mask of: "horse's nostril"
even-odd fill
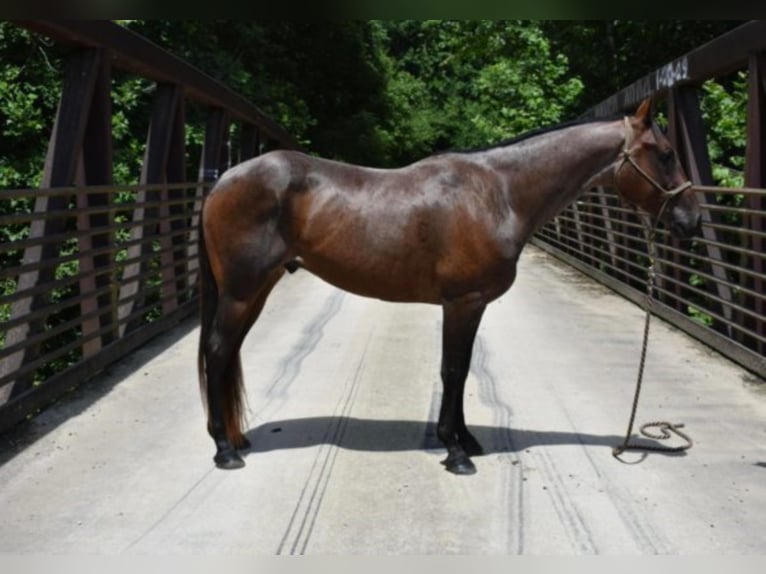
[[[679,219],[673,220],[670,224],[670,231],[672,236],[679,239],[689,239],[695,236],[699,232],[700,226],[700,222],[698,218],[693,219]]]

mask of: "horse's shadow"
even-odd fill
[[[399,420],[381,420],[324,416],[271,421],[251,429],[245,434],[252,444],[250,452],[264,452],[331,444],[341,448],[371,452],[424,451],[444,452],[444,448],[436,435],[436,423],[431,421]],[[469,429],[482,446],[485,454],[521,452],[536,446],[575,445],[593,445],[611,448],[623,443],[624,437],[613,435],[598,435],[583,433],[552,431],[542,431],[491,426],[469,425]],[[633,440],[638,443],[656,447],[658,442],[639,439]]]

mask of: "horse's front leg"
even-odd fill
[[[486,305],[480,296],[472,295],[457,300],[445,302],[443,306],[442,358],[441,375],[444,389],[437,430],[438,437],[446,446],[449,455],[443,462],[447,470],[456,474],[474,474],[476,469],[468,455],[481,453],[481,446],[466,428],[463,411],[463,399],[465,383],[469,370],[474,339]]]

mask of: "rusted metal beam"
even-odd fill
[[[242,127],[239,154],[239,161],[241,162],[259,155],[260,151],[260,134],[257,126],[246,122]]]
[[[674,88],[671,92],[671,98],[675,111],[674,115],[675,127],[674,133],[678,139],[674,144],[681,153],[682,162],[688,175],[693,183],[708,186],[713,184],[712,169],[707,147],[707,137],[699,101],[699,90],[692,86]],[[702,209],[702,236],[711,243],[705,243],[707,255],[711,261],[723,261],[721,250],[714,244],[719,241],[716,228],[703,225],[707,222],[719,223],[720,216],[714,211]],[[734,301],[732,290],[726,286],[728,278],[725,268],[715,263],[711,263],[711,273],[722,281],[707,285],[723,301]],[[698,191],[701,202],[716,203],[714,195]],[[720,313],[730,322],[732,318],[732,308],[723,304]],[[717,327],[731,335],[731,329],[724,323]]]
[[[674,60],[641,78],[614,95],[599,103],[586,113],[586,117],[603,117],[631,109],[648,96],[663,97],[672,87],[693,84],[699,84],[708,79],[746,67],[750,53],[766,49],[766,21],[755,20],[747,23]]]
[[[762,52],[750,54],[748,65],[747,141],[745,156],[745,185],[751,188],[766,188],[766,54]],[[766,228],[766,195],[748,195],[746,200],[749,208],[758,213],[747,215],[748,228],[756,233],[750,236],[750,250],[763,255],[766,245],[762,234]],[[766,336],[766,309],[763,298],[749,301],[760,318],[753,322],[753,327],[759,335]],[[762,257],[751,257],[751,266],[759,275],[763,273],[766,266]],[[752,284],[753,291],[764,293],[766,285],[762,279],[756,278]],[[766,347],[760,342],[758,347],[761,353],[766,353]]]
[[[166,178],[168,185],[161,190],[163,205],[161,215],[168,222],[161,226],[161,233],[168,238],[167,242],[172,248],[171,252],[163,256],[163,265],[175,262],[175,266],[166,273],[167,288],[164,296],[168,302],[162,310],[167,315],[174,307],[188,300],[185,280],[188,269],[185,257],[188,238],[178,232],[188,228],[192,224],[193,204],[181,203],[184,198],[188,198],[188,189],[179,189],[172,185],[186,180],[185,127],[185,102],[179,90],[172,125],[166,169]],[[169,289],[172,284],[175,300]],[[185,214],[184,218],[178,217]]]
[[[93,213],[78,215],[78,229],[79,271],[85,273],[79,284],[80,293],[95,293],[81,303],[81,314],[86,317],[99,310],[101,314],[83,322],[82,337],[86,342],[83,346],[83,357],[90,357],[114,339],[116,333],[107,331],[102,337],[91,339],[88,335],[114,323],[117,314],[109,311],[114,309],[111,290],[99,295],[94,294],[100,289],[111,284],[112,278],[109,270],[113,256],[113,250],[97,255],[88,255],[89,251],[114,246],[114,234],[110,229],[111,219],[109,212],[99,211],[112,206],[113,194],[103,191],[88,191],[77,192],[77,207],[99,210]],[[83,186],[112,184],[113,159],[112,145],[111,68],[108,56],[102,52],[98,65],[99,69],[96,79],[82,146],[81,162]],[[88,274],[99,269],[100,273]]]
[[[56,21],[50,20],[18,20],[16,24],[61,42],[85,46],[106,48],[112,56],[114,67],[127,70],[158,83],[176,84],[182,86],[189,97],[207,106],[227,109],[233,117],[256,125],[272,139],[278,141],[280,147],[295,149],[300,147],[296,140],[275,121],[246,99],[190,64],[128,29],[111,21],[99,20]]]
[[[168,182],[167,171],[174,129],[177,124],[177,112],[182,96],[182,90],[179,86],[171,84],[161,84],[157,88],[154,100],[141,177],[141,184],[160,184],[157,188],[146,189],[138,192],[132,219],[131,241],[155,236],[162,242],[170,241],[167,235],[163,236],[157,223],[146,223],[161,218],[160,212],[164,204],[161,189]],[[118,319],[122,319],[131,314],[134,308],[143,306],[141,299],[135,300],[131,297],[136,294],[145,295],[143,282],[147,277],[149,259],[143,257],[140,263],[126,265],[121,280],[119,299]],[[134,258],[140,255],[150,257],[153,247],[151,242],[142,242],[128,249],[128,258]],[[122,323],[120,327],[120,336],[137,325],[130,325]],[[159,207],[146,207],[147,203]]]
[[[221,174],[225,164],[225,145],[228,138],[230,125],[228,114],[222,108],[212,108],[208,110],[206,133],[201,156],[198,177],[199,184],[196,191],[195,201],[191,223],[191,229],[187,249],[187,255],[194,262],[198,253],[198,245],[199,235],[197,230],[200,222],[200,215],[204,197]],[[195,262],[189,266],[191,273],[188,280],[190,286],[197,283],[198,278],[197,271],[198,267]]]
[[[597,188],[596,195],[598,199],[599,207],[604,225],[606,235],[606,239],[611,260],[613,266],[617,266],[617,249],[615,241],[615,236],[613,223],[609,213],[609,207],[607,199],[605,195],[605,189],[603,186]]]
[[[216,181],[225,170],[227,164],[226,145],[228,139],[231,119],[226,110],[222,108],[211,108],[208,113],[205,136],[201,157],[201,162],[199,174],[199,180],[209,183]]]
[[[75,181],[96,81],[102,70],[103,51],[96,49],[83,49],[73,53],[67,62],[61,97],[49,145],[41,186],[46,187],[71,186]],[[70,199],[65,196],[40,196],[35,201],[35,212],[46,212],[47,218],[32,222],[29,234],[30,238],[62,233],[65,227],[66,207]],[[23,365],[35,359],[40,353],[40,345],[31,345],[0,362],[0,376],[15,372]],[[34,269],[20,275],[17,284],[17,290],[22,291],[54,280],[55,266]],[[25,249],[23,264],[31,264],[54,259],[59,255],[60,245],[45,243]],[[27,316],[33,311],[45,306],[49,292],[15,301],[11,311],[11,319]],[[39,320],[22,324],[6,332],[6,345],[14,344],[45,329],[45,320]],[[32,387],[33,381],[31,376],[0,387],[0,405]]]

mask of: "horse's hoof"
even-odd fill
[[[468,456],[462,455],[450,456],[441,463],[445,465],[446,470],[457,475],[471,475],[476,473],[476,468],[475,466]]]
[[[215,455],[214,462],[219,469],[232,470],[243,468],[245,463],[241,457],[234,451],[229,452],[220,452]]]

